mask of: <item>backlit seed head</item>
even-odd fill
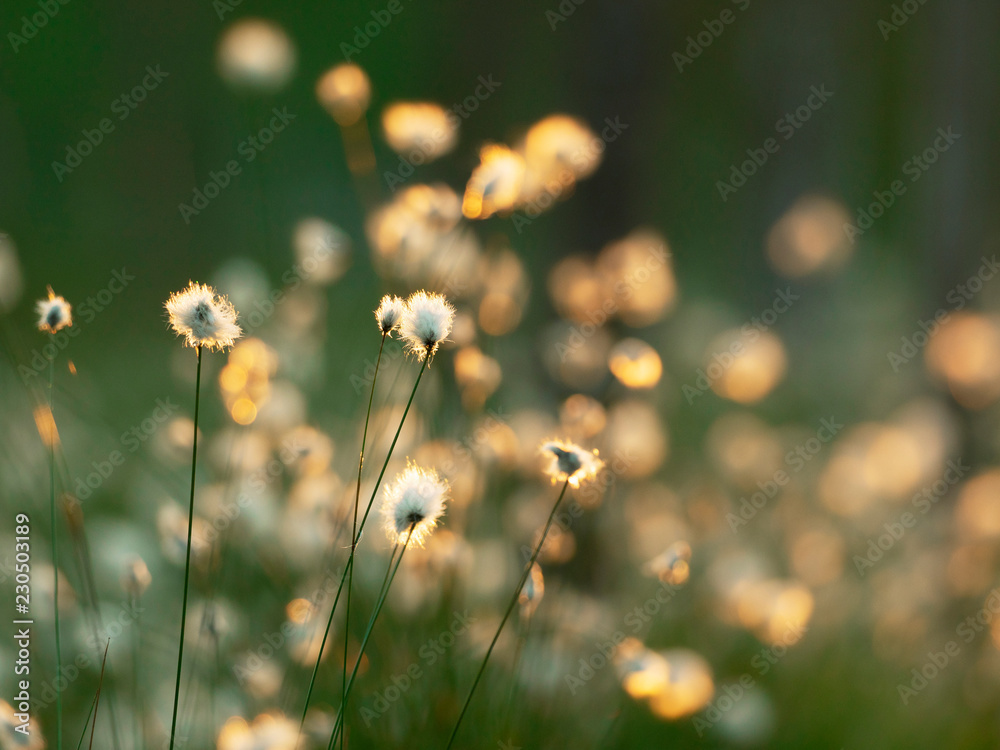
[[[604,466],[604,462],[598,458],[597,451],[588,451],[568,441],[553,440],[544,442],[539,449],[547,459],[547,465],[544,470],[552,479],[553,483],[560,482],[567,482],[575,488],[596,476]]]
[[[39,330],[53,334],[65,327],[72,325],[71,305],[61,296],[56,296],[49,285],[47,298],[40,300],[36,303],[36,312],[39,316],[38,325]]]
[[[409,464],[393,483],[385,487],[382,510],[387,536],[395,543],[422,545],[423,541],[433,530],[444,511],[449,489],[447,482],[438,475],[436,471]]]
[[[400,297],[393,295],[385,295],[382,299],[375,313],[377,324],[381,333],[385,335],[389,335],[400,326],[405,310],[405,302]]]
[[[236,323],[237,313],[233,306],[225,296],[221,296],[210,286],[189,281],[189,286],[183,290],[172,294],[165,304],[169,317],[169,322],[177,335],[184,336],[186,345],[193,348],[206,347],[210,349],[221,350],[232,346],[242,334],[242,330]]]
[[[422,360],[435,354],[441,342],[445,340],[451,331],[456,310],[441,294],[418,291],[407,300],[401,322],[400,331],[409,351],[414,353]]]

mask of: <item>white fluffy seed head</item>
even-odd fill
[[[604,462],[599,458],[596,450],[588,451],[569,441],[552,440],[541,443],[540,452],[548,459],[544,470],[552,479],[553,483],[560,482],[567,482],[576,489],[583,483],[594,478],[604,466]]]
[[[379,305],[375,312],[376,321],[380,331],[384,335],[391,335],[392,331],[398,328],[401,323],[405,309],[405,302],[400,297],[393,295],[385,295],[381,300]]]
[[[401,335],[405,341],[408,350],[416,354],[420,360],[434,356],[440,344],[451,333],[455,310],[442,294],[419,291],[412,294],[406,302],[400,328]]]
[[[422,545],[423,541],[433,530],[444,512],[449,485],[433,469],[425,469],[409,463],[407,467],[384,491],[382,512],[388,537],[394,543]]]
[[[182,291],[173,293],[165,304],[169,317],[169,323],[177,334],[185,337],[185,345],[194,348],[206,347],[210,349],[221,350],[232,346],[242,334],[242,330],[237,324],[237,313],[233,306],[225,296],[221,296],[210,286],[189,281],[189,286]]]
[[[48,289],[48,297],[36,302],[36,312],[39,316],[38,325],[39,330],[53,334],[65,327],[72,325],[71,305],[61,296],[56,296],[49,285]]]

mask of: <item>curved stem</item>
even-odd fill
[[[185,569],[178,658],[177,665],[174,698],[169,745],[170,750],[174,749],[182,666],[189,586],[195,489],[198,425],[200,398],[200,388],[202,357],[202,347],[198,346],[197,351],[197,366],[192,461],[189,506],[187,539]]]
[[[56,432],[53,409],[54,355],[49,360],[48,396],[49,418],[49,433],[48,437],[50,465],[50,508],[54,588],[53,596],[56,657],[57,670],[55,683],[57,722],[57,747],[63,747],[62,706],[62,691],[59,687],[59,681],[62,676],[59,603],[59,572],[57,526],[55,495],[55,450]]]
[[[537,545],[523,572],[518,585],[515,589],[508,607],[485,656],[481,664],[446,747],[450,749],[453,745],[459,729],[491,655],[503,629],[513,610],[519,598],[520,593],[540,552],[557,510],[565,494],[569,484],[568,479],[564,484],[549,516]]]
[[[299,728],[299,737],[301,737],[309,704],[316,680],[322,656],[332,624],[334,615],[346,578],[347,569],[342,576],[338,590],[334,600],[317,656],[308,689]],[[353,566],[353,560],[348,560],[348,567]],[[344,668],[346,673],[346,662]]]
[[[381,592],[363,638],[351,676],[347,684],[346,690],[330,741],[328,750],[332,750],[338,734],[343,735],[345,720],[345,709],[350,691],[352,687],[363,657],[364,651],[372,633],[377,618],[385,602],[411,536],[414,526],[412,523],[407,532],[406,539],[400,549],[398,558],[395,558],[395,567],[393,567],[393,561],[398,543],[394,547],[387,569],[387,574],[384,580]]]
[[[346,694],[346,680],[349,640],[350,614],[353,580],[353,561],[356,553],[358,529],[358,509],[360,501],[360,491],[366,441],[377,377],[386,338],[386,333],[382,333],[381,339],[368,402],[359,459],[355,498],[353,512],[352,537],[345,607],[344,638],[344,651],[342,679],[342,696]]]
[[[425,359],[416,379],[400,422],[398,426],[367,505],[364,515],[357,527],[351,555],[341,577],[337,598],[339,600],[340,592],[353,566],[354,550],[357,541],[362,534],[374,501],[409,411],[413,401],[423,373],[428,363],[428,359]],[[319,666],[319,659],[322,654],[321,647],[314,670],[307,696],[306,704],[303,710],[303,725]],[[327,629],[324,635],[323,642],[325,644],[337,605],[335,600],[327,625]],[[349,683],[345,688],[345,692],[350,689]],[[344,667],[346,672],[346,661]]]

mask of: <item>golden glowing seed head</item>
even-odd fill
[[[646,389],[654,387],[660,380],[662,373],[662,363],[659,355],[653,347],[643,341],[633,338],[627,338],[617,343],[611,350],[609,361],[609,368],[616,378],[627,387],[635,389]]]
[[[442,294],[419,291],[412,294],[406,302],[400,325],[400,333],[406,344],[407,349],[417,355],[420,360],[434,356],[440,344],[445,341],[452,329],[455,313],[455,309]]]
[[[575,488],[592,479],[603,469],[604,463],[598,456],[597,451],[588,451],[569,441],[552,440],[543,442],[540,448],[541,453],[547,457],[547,465],[544,470],[552,479],[553,483],[562,482],[567,482]]]
[[[347,127],[353,125],[364,116],[370,104],[371,92],[370,80],[362,68],[352,63],[346,63],[336,66],[325,73],[316,84],[316,94],[319,102],[340,126]]]
[[[274,750],[294,750],[299,744],[299,729],[297,724],[279,712],[259,714],[251,723],[240,717],[235,716],[226,721],[219,733],[217,744],[218,750],[255,750],[259,749]]]
[[[486,219],[498,212],[512,210],[518,202],[525,176],[525,163],[522,156],[504,145],[490,144],[480,150],[480,165],[475,168],[467,184],[462,206],[463,215],[471,219]]]
[[[387,141],[392,149],[398,153],[407,156],[411,152],[418,152],[424,162],[429,162],[451,151],[457,142],[457,128],[458,118],[450,114],[440,105],[427,102],[400,102],[389,105],[382,113],[383,130]]]
[[[379,305],[375,312],[375,316],[379,330],[384,335],[389,335],[401,325],[406,305],[405,301],[396,295],[385,295],[381,300]]]
[[[61,296],[56,296],[49,285],[48,289],[48,297],[37,302],[35,309],[39,317],[38,326],[39,330],[53,334],[65,327],[72,325],[71,305]]]
[[[537,609],[544,595],[544,576],[540,565],[536,561],[532,567],[518,598],[522,617],[527,618],[531,617]]]
[[[432,532],[445,509],[449,487],[447,481],[443,479],[433,469],[425,469],[411,463],[384,491],[382,513],[388,538],[395,543],[422,545],[424,539]]]
[[[237,314],[233,306],[225,296],[221,296],[210,286],[189,281],[189,286],[182,291],[173,293],[165,304],[169,317],[169,322],[176,334],[185,337],[185,345],[194,348],[206,347],[210,349],[221,350],[233,346],[234,342],[242,335],[242,329],[236,324]]]

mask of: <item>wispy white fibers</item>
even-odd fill
[[[394,543],[412,543],[420,545],[425,537],[432,532],[444,511],[449,485],[435,471],[410,464],[384,491],[382,511],[388,536]]]
[[[221,296],[210,286],[189,281],[189,286],[182,291],[173,293],[165,304],[169,317],[169,323],[177,334],[185,337],[185,344],[190,347],[220,350],[231,347],[242,334],[242,330],[237,324],[237,313],[233,306],[225,296]]]
[[[61,296],[56,296],[49,285],[47,298],[37,301],[35,308],[39,318],[37,326],[39,330],[53,334],[65,327],[72,325],[71,305]]]
[[[396,295],[385,295],[381,300],[379,305],[375,312],[376,321],[380,331],[384,335],[389,335],[400,326],[405,310],[405,301]]]
[[[434,356],[440,344],[450,334],[456,310],[441,294],[419,291],[412,294],[407,301],[401,323],[400,331],[408,350],[416,354],[420,360]]]

